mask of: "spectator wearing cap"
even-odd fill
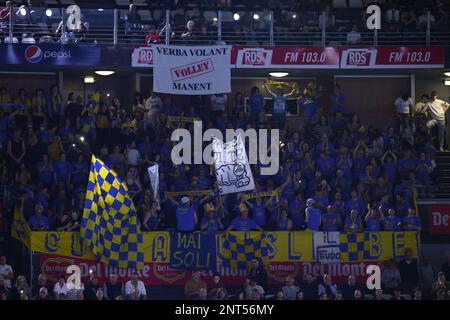
[[[205,289],[207,288],[207,284],[201,278],[201,272],[197,270],[193,272],[192,277],[192,278],[185,283],[184,289],[185,297],[188,299],[192,299],[197,297],[200,295],[200,291],[203,287]]]
[[[191,201],[189,197],[186,196],[181,199],[181,205],[176,208],[177,230],[183,232],[189,232],[195,230],[196,224],[198,223],[198,219],[197,214],[194,208],[191,204]]]
[[[220,218],[220,217],[217,216],[216,211],[213,205],[214,204],[208,204],[204,207],[206,207],[206,213],[203,217],[201,223],[201,230],[210,231],[219,231],[224,229],[224,226]]]
[[[321,210],[318,207],[316,202],[313,198],[309,198],[306,203],[307,207],[305,210],[305,222],[307,225],[307,229],[310,230],[315,231],[319,231],[319,228],[322,222],[322,217],[321,219],[322,214]]]
[[[248,217],[248,210],[245,204],[241,204],[239,208],[237,209],[240,213],[240,217],[237,217],[233,219],[230,225],[227,230],[228,231],[234,230],[237,231],[251,231],[257,229],[255,230],[263,231],[263,229],[252,219]]]

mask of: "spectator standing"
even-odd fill
[[[11,283],[12,278],[13,280],[14,274],[13,270],[11,266],[12,265],[8,265],[6,256],[2,255],[1,257],[0,255],[0,275],[3,276],[3,283],[5,288],[10,290],[12,286]]]
[[[189,232],[194,230],[198,221],[196,210],[194,208],[191,204],[191,199],[186,196],[181,199],[181,205],[176,208],[177,230],[183,232]]]
[[[412,251],[408,248],[405,252],[405,259],[399,263],[398,268],[402,281],[402,289],[405,293],[412,294],[419,282],[419,275],[417,259],[412,258]]]
[[[427,122],[427,127],[430,129],[437,126],[438,132],[438,141],[439,151],[444,151],[445,129],[446,125],[445,114],[450,106],[450,104],[446,102],[439,99],[436,91],[432,91],[430,97],[432,99],[428,102],[427,109],[432,119]]]
[[[304,300],[316,300],[318,297],[318,286],[317,279],[311,274],[307,274],[304,276],[304,280],[301,286]]]
[[[400,125],[406,126],[413,109],[413,105],[412,98],[407,94],[403,94],[402,96],[397,98],[394,103],[396,110],[400,123]]]
[[[395,261],[391,260],[386,262],[384,270],[382,271],[381,280],[382,287],[384,292],[391,294],[393,294],[394,289],[398,288],[400,286],[402,282],[401,275],[395,263]]]
[[[322,283],[319,284],[318,288],[318,292],[319,296],[323,294],[325,294],[330,298],[335,299],[335,298],[337,294],[337,285],[332,283],[332,279],[330,274],[324,274]]]
[[[320,226],[322,222],[321,215],[322,215],[321,211],[318,207],[316,202],[313,198],[309,198],[306,203],[307,207],[305,210],[305,223],[307,224],[307,228],[310,230],[314,231],[318,231]]]
[[[261,261],[257,258],[253,258],[251,264],[252,262],[252,265],[248,272],[248,276],[256,280],[258,284],[259,284],[264,287],[266,287],[267,283],[267,272],[264,266]]]
[[[440,292],[444,292],[444,294],[450,290],[450,282],[446,280],[446,276],[445,276],[444,272],[439,272],[438,275],[437,281],[433,284],[432,289],[432,296],[437,298],[438,299],[439,298],[439,294]]]
[[[360,42],[361,38],[362,37],[360,32],[358,32],[358,26],[354,24],[351,31],[347,33],[347,44],[356,44]]]
[[[260,91],[258,87],[253,87],[251,91],[251,94],[249,98],[248,105],[249,103],[250,114],[252,125],[256,125],[259,121],[259,117],[260,115],[264,110],[264,99],[262,95],[261,96]]]
[[[347,279],[347,283],[343,285],[341,290],[344,298],[344,300],[354,300],[354,294],[356,290],[361,290],[361,287],[356,283],[356,279],[354,275],[349,275]]]
[[[65,277],[64,276],[60,276],[57,283],[56,282],[53,288],[53,291],[55,299],[58,300],[61,294],[67,295],[67,294],[69,290],[67,286]]]

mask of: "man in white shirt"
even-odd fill
[[[357,25],[353,25],[352,30],[352,31],[347,33],[347,44],[354,44],[358,43],[361,39],[361,33],[358,32],[358,29]]]
[[[130,166],[137,167],[138,165],[138,163],[141,158],[141,156],[139,152],[136,148],[136,144],[133,140],[127,148],[126,152],[127,164]]]
[[[432,119],[427,122],[427,127],[430,129],[436,126],[438,130],[438,137],[439,151],[444,151],[444,147],[445,127],[446,126],[445,119],[445,114],[450,106],[450,104],[442,100],[438,99],[436,91],[432,91],[431,95],[431,99],[427,106],[427,110],[429,114]]]
[[[161,98],[154,93],[156,92],[152,92],[149,98],[146,100],[145,105],[145,113],[146,111],[145,118],[146,122],[152,126],[155,126],[157,118],[159,114],[160,110],[163,106],[163,104]]]
[[[59,282],[55,283],[53,290],[55,298],[56,299],[58,299],[60,295],[60,294],[64,294],[66,296],[69,290],[66,284],[66,281],[64,276],[61,276],[58,281]]]
[[[11,266],[6,264],[7,261],[6,256],[0,256],[0,275],[3,275],[4,279],[4,286],[9,289],[11,288],[11,279],[12,279],[14,275],[13,270]]]
[[[125,293],[127,300],[146,300],[147,295],[145,287],[143,282],[139,280],[139,276],[138,276],[137,272],[133,272],[131,276],[131,280],[128,281],[125,285]]]
[[[252,290],[255,289],[259,291],[261,297],[263,297],[265,292],[263,288],[259,285],[257,283],[255,279],[246,279],[245,291],[247,299],[251,299],[252,295]]]
[[[402,96],[397,98],[394,103],[397,113],[398,116],[401,124],[406,125],[406,123],[409,118],[411,113],[411,109],[413,105],[412,98],[408,96],[410,95],[404,94]]]
[[[227,95],[225,94],[216,94],[211,96],[212,109],[214,120],[215,120],[222,115],[225,111],[225,105],[227,102]]]
[[[416,115],[421,114],[425,114],[427,108],[429,97],[427,94],[423,94],[421,97],[421,99],[416,103],[414,112],[415,114]]]

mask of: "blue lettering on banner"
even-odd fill
[[[382,245],[381,242],[381,234],[378,232],[367,232],[365,237],[368,237],[368,246],[369,250],[365,251],[364,259],[367,260],[378,260],[381,255],[383,251]]]
[[[60,236],[57,232],[51,231],[52,232],[47,232],[45,238],[45,247],[49,252],[53,252],[57,251],[60,245]]]
[[[169,241],[169,239],[166,235],[166,233],[160,233],[153,238],[152,247],[152,261],[158,261],[158,257],[159,259],[160,257],[161,261],[165,261],[167,258],[168,254],[167,250]]]
[[[215,234],[211,232],[203,233],[189,233],[171,232],[171,246],[170,265],[172,268],[183,269],[208,270],[217,270],[216,249]]]

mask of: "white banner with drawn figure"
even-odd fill
[[[230,68],[231,46],[224,45],[210,46],[180,46],[152,45],[153,61],[153,91],[158,92],[172,94],[195,95],[206,95],[231,92],[231,77]]]
[[[159,199],[159,194],[158,196],[159,188],[159,168],[158,164],[155,164],[155,165],[148,167],[148,172],[150,179],[151,184],[153,191],[153,197],[157,203],[158,207],[158,209],[160,208]]]
[[[213,138],[213,147],[215,170],[215,172],[220,195],[254,190],[255,186],[253,177],[246,153],[245,147],[242,139],[240,135],[237,135],[232,141],[225,143],[217,138]]]

